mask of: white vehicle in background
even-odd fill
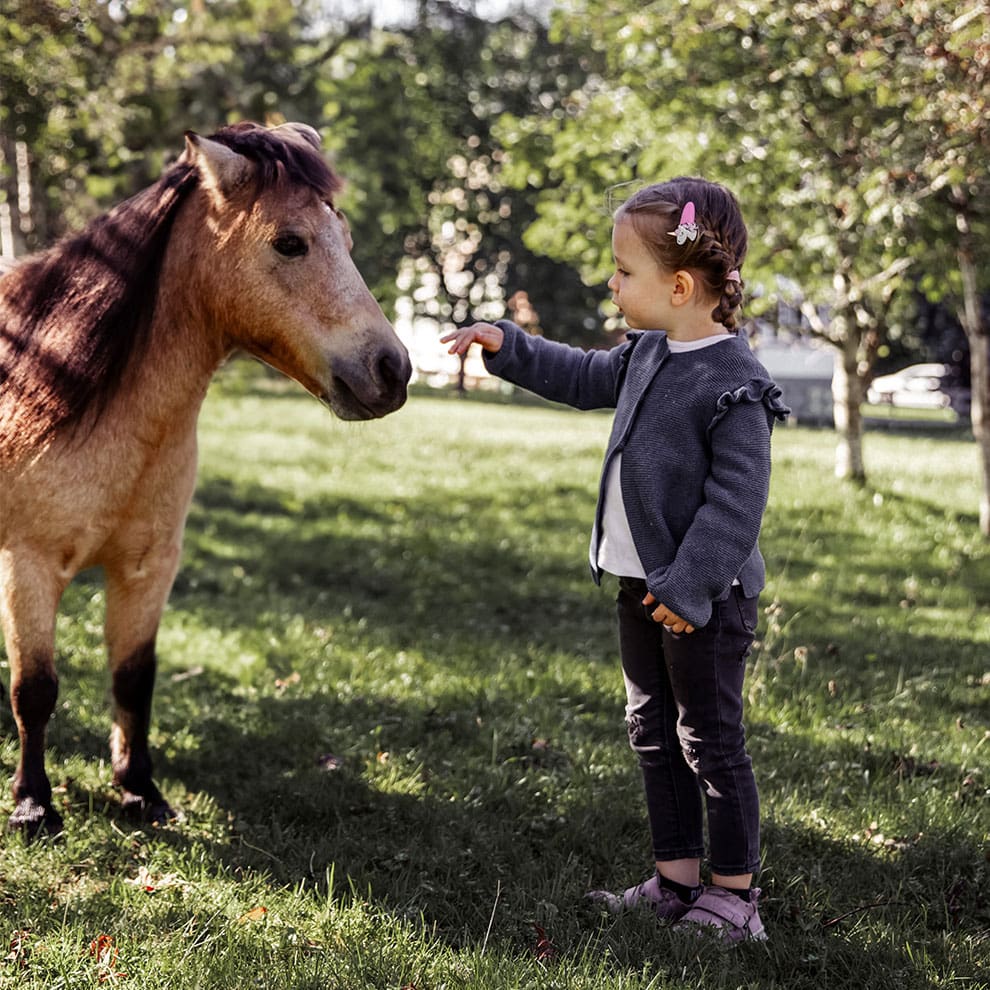
[[[923,363],[909,366],[893,374],[879,376],[872,381],[867,390],[867,401],[872,404],[881,404],[904,408],[931,409],[958,408],[957,401],[963,399],[962,390],[952,390],[959,393],[958,400],[947,387],[947,378],[950,374],[950,367],[940,363]]]

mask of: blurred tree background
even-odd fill
[[[777,325],[783,312],[798,314],[798,330],[829,342],[837,356],[834,389],[840,475],[865,478],[860,407],[869,379],[889,363],[932,360],[956,364],[972,382],[972,420],[990,490],[988,330],[990,7],[984,0],[807,0],[782,6],[770,0],[545,1],[539,9],[470,0],[398,0],[387,9],[376,0],[0,0],[0,244],[8,254],[35,251],[150,182],[182,147],[187,128],[205,133],[236,119],[307,121],[317,127],[348,186],[341,200],[354,230],[356,262],[388,312],[412,321],[425,316],[438,326],[500,316],[517,290],[525,290],[541,324],[556,338],[599,347],[615,340],[608,291],[610,209],[635,185],[690,171],[726,182],[740,197],[752,234],[745,271],[753,325]],[[990,535],[990,500],[983,499],[980,527]]]

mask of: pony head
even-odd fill
[[[205,213],[192,257],[185,251],[184,265],[206,284],[200,297],[209,300],[210,315],[229,346],[241,348],[301,383],[343,419],[364,419],[385,415],[403,404],[411,371],[409,356],[352,262],[350,228],[333,199],[343,184],[321,154],[319,134],[307,125],[293,123],[267,129],[253,124],[236,124],[206,138],[188,132],[183,160],[199,174]]]

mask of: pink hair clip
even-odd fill
[[[673,231],[669,232],[670,236],[675,237],[678,245],[683,245],[687,240],[694,241],[698,238],[699,228],[695,221],[695,204],[689,200],[683,207],[678,226]]]
[[[741,284],[741,277],[739,271],[734,269],[726,275],[726,281],[729,282],[733,281]]]

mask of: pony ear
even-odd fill
[[[205,187],[216,191],[226,199],[252,177],[252,167],[248,159],[219,142],[205,138],[191,131],[185,133],[186,143],[185,158],[199,170]]]

